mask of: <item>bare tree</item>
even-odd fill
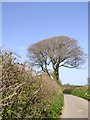
[[[29,55],[30,60],[32,64],[33,65],[41,67],[42,71],[46,72],[49,76],[51,75],[49,69],[51,65],[52,65],[52,66],[54,77],[58,82],[59,80],[59,67],[64,66],[62,67],[73,68],[79,68],[81,64],[83,64],[85,61],[85,55],[83,51],[80,46],[79,47],[77,41],[69,37],[65,36],[57,36],[59,37],[55,37],[43,40],[30,46],[28,49]]]

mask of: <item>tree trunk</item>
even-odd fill
[[[54,78],[58,83],[59,81],[59,67],[55,67],[57,68],[54,68],[53,75],[54,73]]]
[[[53,72],[54,78],[59,85],[61,85],[61,81],[59,79],[59,67],[57,67],[53,69],[54,71]]]

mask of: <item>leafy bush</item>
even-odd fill
[[[71,94],[72,90],[73,89],[66,89],[62,92],[64,93],[69,94]]]

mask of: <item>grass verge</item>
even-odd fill
[[[59,93],[59,94],[55,99],[55,100],[52,105],[50,109],[50,111],[48,117],[51,118],[60,118],[61,111],[64,103],[64,97],[63,93]]]
[[[89,101],[90,101],[90,92],[88,88],[88,86],[66,86],[64,90],[62,91],[67,94],[71,94],[85,99]]]

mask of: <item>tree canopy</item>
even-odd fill
[[[43,40],[42,40],[36,43],[31,45],[28,49],[29,55],[30,60],[32,64],[33,65],[41,67],[42,71],[46,72],[50,77],[50,75],[49,66],[52,65],[53,73],[56,80],[59,80],[59,67],[64,66],[62,67],[73,68],[79,68],[85,61],[85,54],[82,49],[78,44],[76,40],[72,38],[65,36],[59,36],[57,37],[50,38]]]

